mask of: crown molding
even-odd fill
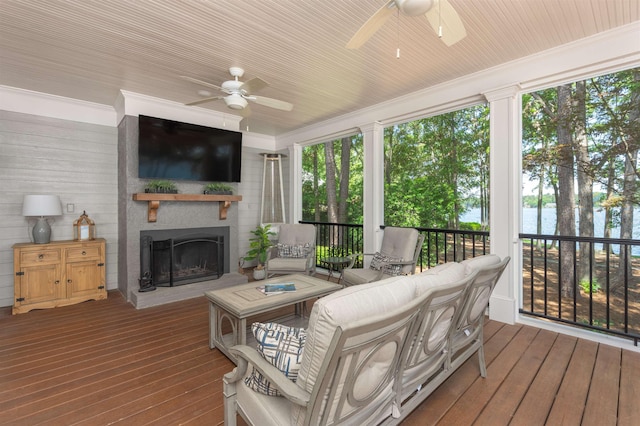
[[[110,106],[69,98],[12,87],[0,85],[0,109],[15,112],[86,123],[115,127],[117,123],[115,109]]]

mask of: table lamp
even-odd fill
[[[34,243],[39,244],[45,244],[50,242],[51,228],[45,217],[46,216],[58,216],[62,215],[61,203],[58,195],[24,195],[22,216],[28,216],[38,217],[37,222],[33,229],[33,235]]]

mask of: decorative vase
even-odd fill
[[[254,280],[261,280],[265,279],[266,275],[266,271],[264,268],[260,269],[254,268],[253,272],[253,276]]]

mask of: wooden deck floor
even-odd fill
[[[232,363],[219,352],[208,348],[208,306],[204,297],[136,311],[118,292],[111,292],[106,300],[12,316],[7,308],[0,309],[0,424],[10,425],[145,425],[217,425],[223,423],[221,376],[232,369]],[[485,329],[488,378],[480,378],[475,355],[466,363],[405,421],[406,425],[617,425],[637,425],[640,420],[640,353],[615,348],[526,326],[514,326],[488,321]]]

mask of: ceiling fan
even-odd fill
[[[451,46],[466,37],[466,31],[462,22],[458,14],[447,0],[390,0],[373,15],[367,21],[356,33],[347,44],[346,47],[350,49],[356,49],[363,45],[394,13],[396,8],[405,15],[410,16],[414,16],[425,15],[431,26],[446,45]]]
[[[235,110],[242,111],[244,117],[249,115],[248,100],[257,104],[285,111],[291,111],[293,108],[293,104],[283,101],[266,97],[253,95],[253,93],[267,87],[268,83],[259,78],[253,78],[245,82],[239,80],[244,74],[244,69],[237,67],[232,67],[228,69],[234,79],[223,82],[221,86],[187,76],[180,76],[186,80],[198,84],[216,89],[227,95],[209,97],[185,104],[191,106],[217,100],[223,100],[228,107]]]

